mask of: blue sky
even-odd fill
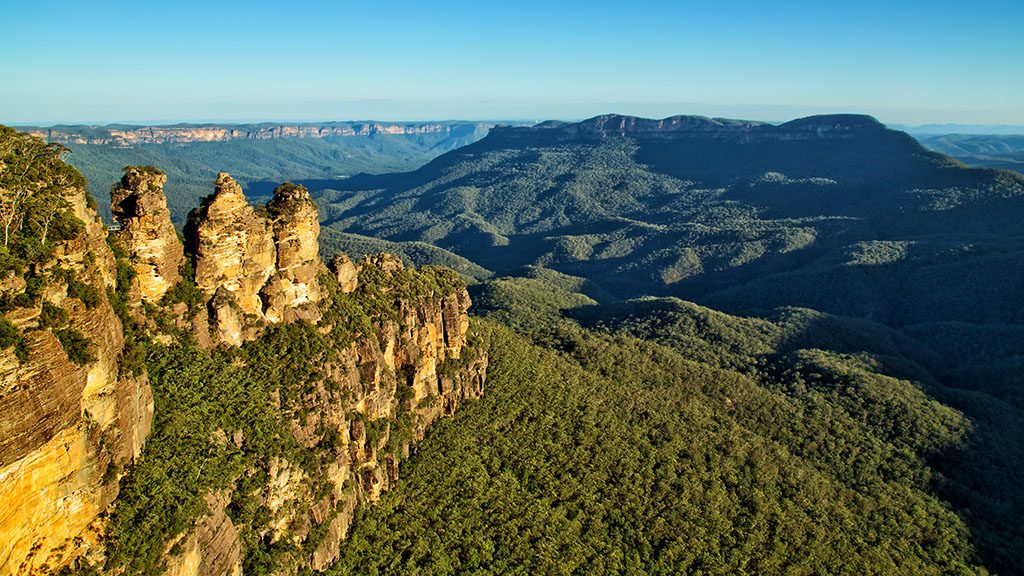
[[[893,123],[950,122],[1024,124],[1024,0],[927,1],[703,2],[509,1],[293,1],[65,2],[39,0],[6,3],[0,49],[6,56],[0,94],[0,123],[230,121],[274,120],[573,119],[609,112],[656,116],[695,114],[777,120],[825,112],[863,112]]]

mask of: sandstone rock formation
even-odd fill
[[[263,305],[258,293],[274,271],[276,258],[271,221],[253,208],[247,201],[241,188],[227,173],[220,173],[215,184],[215,193],[207,198],[194,216],[194,227],[186,230],[195,255],[195,279],[197,287],[210,299],[219,291],[231,298],[242,314],[263,318]]]
[[[323,266],[319,257],[318,239],[320,231],[317,208],[305,187],[292,184],[283,184],[274,191],[274,198],[267,204],[267,211],[273,219],[273,233],[277,256],[276,271],[260,292],[264,302],[264,314],[269,322],[290,321],[301,319],[315,321],[320,317],[315,305],[321,298],[319,282],[317,276]]]
[[[342,293],[351,293],[358,287],[358,277],[359,269],[345,253],[339,253],[332,258],[330,268],[338,282],[339,290]]]
[[[332,260],[334,279],[321,286],[319,274],[328,274],[319,257],[317,208],[303,187],[282,185],[266,207],[252,208],[239,187],[226,173],[218,176],[216,192],[192,215],[186,235],[197,269],[194,289],[178,273],[184,254],[169,220],[162,191],[164,176],[153,169],[130,168],[113,192],[113,211],[123,226],[116,237],[128,254],[128,261],[117,261],[105,238],[105,230],[82,188],[67,189],[66,198],[84,228],[76,238],[58,243],[51,260],[28,281],[8,276],[0,279],[0,289],[19,306],[9,306],[3,316],[24,340],[23,350],[9,345],[0,351],[0,576],[47,574],[85,554],[91,567],[122,574],[124,567],[104,567],[106,516],[118,494],[120,478],[140,454],[152,424],[154,400],[144,366],[129,363],[139,333],[169,343],[183,330],[216,330],[199,345],[236,344],[256,335],[270,323],[306,320],[318,326],[301,328],[325,336],[326,350],[312,380],[271,394],[268,407],[299,448],[250,461],[245,477],[261,479],[241,493],[232,482],[204,495],[208,512],[165,544],[161,569],[179,576],[240,575],[247,553],[243,533],[283,550],[276,574],[325,569],[336,559],[359,505],[374,502],[398,480],[398,462],[432,422],[483,393],[487,364],[485,351],[469,342],[469,294],[453,274],[407,270],[397,257],[384,254],[354,262],[343,254]],[[238,497],[254,503],[262,513],[250,524],[236,526],[228,510]],[[241,430],[217,430],[211,443],[240,450],[248,441]],[[63,337],[74,330],[87,344],[87,353],[73,355]],[[137,273],[129,286],[118,286],[118,266],[130,265]],[[186,283],[170,303],[162,298],[178,280]],[[25,292],[40,278],[46,278],[33,297]]]
[[[320,315],[316,305],[320,298],[320,288],[317,276],[321,269],[318,248],[319,225],[316,207],[304,187],[288,184],[277,187],[272,201],[258,211],[248,203],[239,185],[227,173],[220,173],[217,178],[215,191],[191,217],[185,234],[195,256],[196,285],[208,299],[217,341],[235,346],[255,334],[260,323],[302,320],[316,321]]]
[[[101,295],[114,286],[116,273],[113,254],[105,242],[105,231],[95,211],[88,207],[85,190],[73,188],[64,193],[76,217],[85,224],[84,231],[73,239],[60,243],[46,269],[67,271],[66,275],[52,278],[39,297],[67,314],[67,323],[89,340],[92,360],[80,365],[71,362],[54,333],[42,326],[38,306],[12,309],[4,315],[21,330],[27,340],[27,356],[21,361],[9,350],[0,352],[0,503],[0,576],[42,573],[46,567],[59,567],[95,540],[89,536],[98,515],[112,503],[118,492],[118,482],[128,464],[139,454],[152,422],[153,402],[146,375],[120,370],[119,361],[123,347],[122,325],[106,297],[83,300],[82,290]],[[69,276],[76,284],[78,297],[69,292]]]
[[[184,262],[183,246],[171,221],[163,188],[167,176],[153,168],[128,167],[119,184],[112,189],[111,210],[114,218],[122,227],[114,235],[128,252],[135,271],[129,299],[157,303],[181,278],[179,269]]]
[[[377,322],[371,331],[337,352],[334,360],[325,366],[323,380],[311,383],[293,403],[276,407],[292,415],[289,429],[300,445],[327,469],[321,477],[310,477],[298,463],[275,457],[258,476],[266,475],[266,483],[254,497],[268,512],[267,524],[257,528],[268,545],[285,541],[297,551],[279,571],[288,575],[304,567],[317,571],[327,568],[338,554],[359,505],[374,502],[398,480],[398,455],[408,454],[412,442],[422,438],[427,427],[442,416],[453,413],[463,402],[483,395],[488,357],[468,342],[470,298],[464,287],[396,303],[398,316]],[[180,576],[225,576],[238,571],[238,531],[223,512],[231,498],[224,495],[209,495],[210,512],[181,537],[180,553],[169,556],[170,573]],[[375,276],[391,278],[410,273],[395,256],[381,255],[362,259],[358,267],[344,254],[334,260]],[[217,442],[241,445],[245,439],[226,431]],[[315,530],[319,535],[314,549],[300,548]],[[392,285],[398,287],[406,280],[404,276]]]

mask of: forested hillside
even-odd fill
[[[403,471],[403,485],[376,508],[361,511],[333,574],[451,574],[478,571],[505,573],[763,574],[767,573],[902,574],[986,573],[981,564],[1009,574],[1019,569],[1021,501],[1011,489],[991,486],[1019,458],[1019,449],[1003,446],[1022,439],[1020,423],[994,418],[973,422],[941,402],[964,394],[937,385],[920,365],[894,353],[907,343],[877,342],[874,352],[846,352],[858,338],[870,341],[885,329],[832,331],[833,339],[808,348],[816,338],[805,317],[782,324],[732,317],[679,302],[677,318],[640,314],[594,331],[560,320],[527,339],[493,323],[485,330],[491,362],[488,396],[433,432]],[[966,402],[987,402],[987,410],[1000,411],[999,403],[974,397]],[[786,316],[813,316],[810,312],[780,311]],[[666,321],[659,329],[645,324]]]
[[[496,128],[486,139],[441,157],[415,172],[349,179],[343,182],[307,182],[320,202],[326,228],[396,241],[421,241],[436,245],[502,275],[526,265],[537,265],[585,278],[613,296],[672,295],[728,309],[797,305],[899,325],[931,320],[1020,323],[1019,295],[1024,292],[1024,244],[1018,223],[1024,219],[1024,176],[1006,171],[969,169],[947,157],[925,150],[913,139],[864,117],[838,116],[798,120],[779,126],[682,118],[679,129],[609,129],[638,119],[603,117],[575,125],[542,124],[535,128]]]
[[[575,124],[546,123],[533,128],[506,128],[410,173],[358,178],[318,191],[327,228],[399,241],[427,241],[500,274],[473,288],[478,311],[528,337],[527,341],[494,327],[492,395],[430,440],[410,467],[407,487],[358,521],[340,572],[441,573],[524,564],[539,572],[599,571],[743,573],[946,573],[982,569],[1019,574],[1024,543],[1018,519],[1024,507],[1015,473],[1024,462],[1020,375],[1024,362],[1024,240],[1017,224],[1024,215],[1024,178],[1012,172],[970,169],[864,117],[814,117],[777,126],[684,117],[656,121],[610,116]],[[452,486],[436,512],[425,486]],[[720,312],[675,298],[680,296],[742,317]]]

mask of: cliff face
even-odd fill
[[[124,469],[139,454],[150,427],[153,408],[151,392],[144,372],[137,375],[118,369],[124,346],[121,323],[105,294],[114,287],[116,274],[113,255],[105,241],[105,231],[82,188],[71,188],[63,193],[73,213],[86,226],[75,238],[59,243],[52,257],[35,277],[46,278],[36,303],[7,311],[4,315],[25,336],[27,353],[21,360],[9,349],[0,352],[0,504],[0,575],[39,574],[46,566],[57,567],[96,541],[96,517],[114,501]],[[73,363],[58,337],[73,329],[88,342],[88,356]],[[53,311],[60,309],[67,318],[55,324]]]
[[[470,300],[464,288],[392,299],[390,294],[402,289],[415,272],[403,268],[397,257],[383,255],[352,264],[360,278],[350,294],[364,302],[371,298],[389,302],[394,315],[374,321],[370,330],[336,351],[324,365],[320,379],[307,383],[297,395],[281,389],[276,407],[289,416],[286,423],[301,449],[292,456],[275,456],[249,470],[248,474],[266,480],[246,498],[267,511],[260,524],[250,527],[267,547],[280,550],[272,573],[291,574],[305,567],[323,571],[336,557],[359,505],[375,502],[398,480],[398,463],[432,422],[455,411],[464,401],[482,396],[486,377],[487,357],[468,337]],[[231,491],[206,496],[210,511],[174,542],[176,552],[165,557],[168,573],[183,576],[217,576],[241,573],[247,551],[240,543],[244,527],[233,525],[228,504],[241,496]],[[324,318],[318,329],[332,334],[339,329],[333,316]],[[244,436],[237,432],[225,434],[220,441],[244,444]],[[302,461],[319,463],[312,469]]]
[[[221,173],[216,182],[216,190],[192,216],[186,231],[187,240],[194,248],[196,285],[207,298],[216,341],[236,345],[255,335],[263,322],[293,321],[300,319],[315,322],[320,316],[316,305],[321,296],[317,276],[322,266],[318,251],[319,224],[316,207],[304,187],[287,184],[275,190],[274,200],[258,211],[248,203],[239,185],[227,173]]]
[[[122,227],[114,235],[128,252],[135,273],[130,292],[130,299],[156,303],[181,279],[179,270],[184,262],[183,247],[172,224],[163,189],[167,177],[155,169],[127,168],[119,184],[112,189],[111,209],[114,218]]]
[[[0,338],[0,576],[49,573],[73,560],[110,574],[132,573],[121,536],[156,544],[157,567],[172,575],[236,575],[254,557],[280,575],[326,568],[336,556],[359,504],[375,502],[398,478],[398,464],[431,423],[483,392],[488,358],[469,336],[469,295],[453,271],[406,269],[395,256],[382,255],[355,263],[340,254],[329,271],[319,259],[317,208],[303,187],[286,184],[265,207],[250,207],[237,184],[225,173],[218,178],[215,193],[195,212],[186,235],[195,267],[195,282],[181,271],[185,252],[170,223],[163,194],[164,176],[152,168],[129,168],[112,192],[113,208],[122,228],[110,239],[125,251],[115,251],[82,186],[70,186],[63,194],[78,230],[18,277],[16,267],[0,272]],[[230,372],[243,391],[262,385],[263,395],[245,410],[263,415],[258,428],[210,429],[196,437],[196,428],[186,427],[188,438],[163,455],[194,448],[198,471],[183,483],[166,473],[153,482],[138,481],[137,474],[161,457],[140,458],[145,440],[166,447],[173,422],[238,400],[215,396],[187,409],[167,397],[189,382],[168,380],[168,367],[155,360],[180,347],[197,353],[183,367],[196,370],[196,357],[214,364],[205,374]],[[193,508],[174,526],[124,525],[117,498],[139,503],[138,483],[177,490],[197,484],[205,464],[228,450],[232,473],[191,492],[195,501],[205,501],[205,515]],[[305,365],[302,378],[281,379],[292,363]],[[258,371],[266,355],[279,355],[273,371]],[[194,398],[210,385],[206,377],[195,381]],[[270,561],[260,555],[263,545],[275,549]],[[241,349],[228,346],[259,338]],[[161,409],[154,427],[154,403]]]
[[[219,142],[235,140],[265,140],[288,138],[366,137],[378,134],[401,135],[434,134],[469,134],[490,126],[478,123],[409,123],[346,122],[342,123],[307,124],[208,125],[142,126],[63,126],[30,129],[30,133],[47,141],[65,144],[81,144],[127,146],[147,144],[206,142]]]

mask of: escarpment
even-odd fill
[[[234,368],[247,387],[259,385],[247,374],[273,372],[281,379],[269,385],[270,404],[280,415],[281,436],[272,450],[259,450],[256,427],[212,430],[210,445],[221,445],[248,462],[243,471],[220,488],[203,495],[209,512],[195,519],[191,528],[166,540],[164,562],[169,574],[224,575],[263,569],[275,574],[293,574],[303,569],[324,570],[334,561],[353,521],[358,506],[375,502],[399,480],[399,465],[432,422],[455,411],[463,403],[483,394],[488,359],[469,329],[469,295],[453,274],[435,270],[409,270],[395,257],[384,255],[350,263],[359,275],[351,292],[342,292],[334,274],[324,275],[324,312],[316,329],[305,323],[280,326],[241,346],[250,361],[259,356],[263,365]]]
[[[120,227],[108,235],[78,180],[60,192],[66,216],[45,243],[44,256],[0,270],[0,345],[0,576],[50,573],[66,565],[106,574],[162,573],[188,575],[221,575],[257,572],[283,574],[326,569],[337,556],[359,506],[375,502],[398,481],[399,464],[434,421],[483,393],[488,358],[469,326],[469,294],[454,271],[409,268],[394,256],[382,255],[355,261],[338,254],[329,269],[319,258],[317,208],[303,187],[283,184],[265,207],[251,207],[235,182],[225,173],[217,179],[215,192],[191,217],[183,245],[170,223],[162,188],[167,179],[153,167],[129,167],[112,192],[112,207]]]
[[[223,368],[249,390],[262,384],[271,409],[282,415],[268,425],[281,427],[271,451],[251,443],[261,426],[210,429],[211,444],[227,447],[248,461],[243,472],[218,488],[210,487],[201,494],[208,510],[183,533],[166,534],[161,563],[170,574],[217,575],[261,568],[288,575],[303,568],[326,569],[335,558],[353,520],[357,505],[374,502],[398,480],[398,463],[434,421],[483,393],[488,359],[479,344],[470,340],[468,291],[454,272],[437,269],[410,270],[395,256],[381,254],[354,262],[342,253],[333,257],[330,270],[319,260],[317,208],[303,187],[283,184],[264,208],[251,208],[235,181],[223,173],[217,180],[217,190],[191,218],[185,242],[194,247],[195,285],[206,303],[197,313],[208,314],[221,344],[240,344],[249,361]],[[272,559],[254,555],[256,546],[273,550]]]
[[[235,140],[268,140],[302,138],[351,138],[377,136],[382,134],[395,135],[449,134],[458,135],[488,128],[490,124],[460,122],[420,123],[342,122],[327,123],[275,124],[266,123],[253,125],[238,124],[214,125],[138,126],[111,125],[107,126],[61,126],[28,128],[32,134],[49,142],[68,144],[112,145],[122,147],[146,144],[181,144],[197,142],[223,142]]]
[[[45,574],[94,546],[104,525],[97,517],[113,503],[119,492],[119,481],[139,455],[152,424],[153,400],[144,368],[127,365],[123,358],[130,347],[111,299],[117,300],[115,258],[106,242],[106,232],[85,192],[84,180],[59,160],[59,150],[0,130],[0,138],[16,153],[0,159],[9,167],[28,161],[34,165],[18,167],[39,178],[27,184],[32,194],[24,209],[24,223],[8,240],[0,291],[4,336],[0,351],[0,575]],[[31,225],[47,217],[48,228]],[[10,192],[6,180],[0,186]]]

